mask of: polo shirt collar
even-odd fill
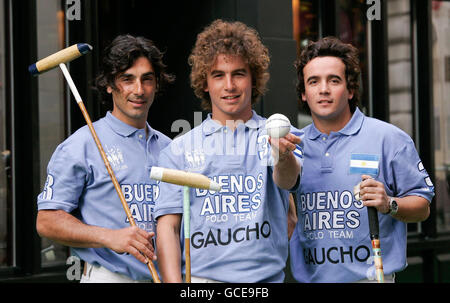
[[[350,120],[342,129],[337,132],[341,134],[349,136],[354,134],[358,132],[360,129],[364,120],[364,114],[360,111],[358,107],[357,107]],[[318,130],[313,122],[312,124],[308,135],[309,139],[313,140],[318,138],[318,137],[323,134]]]
[[[139,130],[139,129],[136,128],[125,123],[119,119],[112,115],[110,111],[108,111],[105,117],[105,120],[108,125],[118,134],[123,136],[126,137],[130,136]],[[146,124],[149,134],[148,138],[150,138],[153,136],[157,136],[156,132],[152,129],[148,123],[147,121]]]
[[[212,119],[212,115],[213,114],[209,113],[203,124],[203,133],[207,136],[219,131],[223,129],[227,125],[223,125],[216,121]],[[263,118],[257,114],[253,109],[252,111],[252,116],[249,120],[244,123],[245,127],[253,129],[257,129],[262,126],[264,126],[263,122],[264,118]]]
[[[347,123],[345,127],[339,131],[341,134],[350,136],[356,133],[360,130],[365,116],[364,115],[359,109],[358,106],[352,116],[351,120]]]

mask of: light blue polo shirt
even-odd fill
[[[373,168],[374,178],[383,183],[389,196],[400,197],[416,195],[431,201],[434,195],[434,187],[417,153],[412,139],[400,129],[390,124],[366,116],[357,108],[351,119],[343,129],[337,132],[332,132],[328,135],[320,133],[313,123],[304,128],[304,163],[301,181],[297,194],[298,223],[290,241],[291,267],[294,277],[300,282],[351,282],[374,277],[374,265],[369,232],[367,209],[353,196],[353,187],[362,180],[354,163],[363,159],[374,163]],[[380,241],[384,273],[389,274],[403,270],[407,266],[406,258],[407,224],[390,216],[378,213],[380,229]]]
[[[265,127],[265,119],[253,112],[252,118],[245,123],[241,123],[234,132],[228,128],[211,119],[211,115],[200,125],[184,135],[174,139],[170,145],[161,152],[158,166],[200,173],[222,185],[221,192],[190,188],[191,275],[226,282],[282,282],[284,278],[284,269],[288,253],[287,214],[289,204],[288,199],[289,191],[278,188],[272,179],[271,152]],[[183,214],[183,203],[182,186],[161,182],[161,193],[156,205],[155,218],[168,214]],[[292,127],[293,134],[300,135],[299,131]],[[184,238],[183,227],[181,233],[181,243]]]
[[[88,127],[84,126],[77,131],[58,146],[49,162],[47,170],[47,180],[43,190],[37,198],[38,210],[49,209],[59,209],[68,212],[74,212],[81,221],[89,225],[94,225],[112,229],[118,229],[130,226],[119,198]],[[149,178],[149,173],[152,166],[156,164],[160,151],[169,144],[171,140],[163,134],[153,129],[147,124],[149,134],[147,140],[145,129],[137,129],[126,124],[118,119],[108,112],[106,116],[94,123],[94,127],[128,204],[137,226],[149,232],[156,231],[153,215],[154,205],[160,194],[159,184]],[[124,274],[136,280],[151,279],[147,266],[136,259],[132,255],[120,254],[106,248],[72,248],[72,252],[83,260],[93,264],[98,264],[114,272]]]

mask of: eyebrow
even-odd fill
[[[341,80],[343,79],[338,75],[332,74],[330,75],[329,76],[328,74],[327,79],[333,78],[337,78]],[[307,78],[307,82],[311,80],[317,79],[321,77],[317,76],[313,75],[314,76],[309,76],[311,77]]]
[[[136,76],[134,74],[124,73],[118,77],[121,78],[135,78]],[[148,72],[142,75],[142,76],[146,77],[144,76],[151,76],[149,75],[154,76],[155,74],[155,72],[151,72],[153,71],[149,72]]]
[[[232,74],[241,72],[246,73],[247,73],[247,70],[245,68],[241,68],[239,69],[238,69],[231,71]],[[210,75],[225,73],[225,71],[221,70],[212,70],[210,73]]]

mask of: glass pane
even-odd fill
[[[7,146],[6,137],[7,128],[6,121],[6,109],[5,90],[6,86],[5,67],[5,52],[6,48],[5,43],[5,37],[4,26],[5,22],[4,13],[4,2],[0,0],[0,81],[0,159],[0,267],[12,266],[11,243],[10,239],[12,238],[11,231],[9,227],[9,223],[12,218],[8,201],[8,183],[9,163],[10,153]]]
[[[40,178],[41,188],[44,186],[46,178],[46,171],[47,165],[57,145],[63,141],[65,137],[64,102],[64,85],[62,72],[57,68],[39,76],[39,104],[40,158]],[[37,40],[38,58],[41,59],[60,50],[65,47],[64,42],[64,14],[62,9],[60,0],[40,0],[36,1],[37,13]],[[67,257],[67,248],[47,239],[43,238],[41,243],[42,247],[41,257],[42,265],[46,266],[58,263],[65,262]]]
[[[307,45],[309,41],[316,41],[319,37],[319,29],[318,6],[317,1],[307,0],[292,0],[293,20],[293,37],[297,44],[297,54],[299,55],[302,49]],[[311,123],[312,120],[310,115],[300,111],[297,117],[297,127],[302,128]]]
[[[340,0],[336,2],[336,8],[337,12],[336,16],[337,36],[340,40],[346,43],[349,43],[356,47],[359,51],[360,69],[361,67],[360,107],[362,111],[368,114],[369,90],[368,84],[369,78],[368,80],[367,39],[367,19],[366,14],[367,6],[365,0]]]
[[[433,100],[435,124],[435,183],[434,181],[436,196],[435,198],[437,211],[437,227],[438,231],[450,231],[450,100],[449,102],[450,91],[450,2],[446,1],[432,1],[432,45],[433,79]]]

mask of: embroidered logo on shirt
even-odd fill
[[[105,152],[108,160],[111,166],[115,171],[120,170],[128,168],[126,164],[125,163],[122,151],[117,147],[115,146],[108,148],[108,146],[105,146],[106,148]]]
[[[185,159],[188,165],[188,169],[192,169],[196,168],[197,169],[202,167],[205,166],[206,161],[205,160],[205,154],[203,150],[201,149],[196,149],[194,150],[185,152]]]

